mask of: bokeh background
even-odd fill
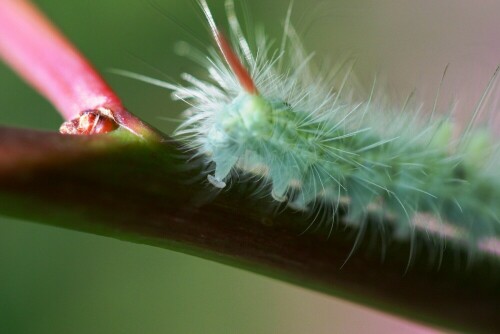
[[[438,331],[336,299],[226,266],[161,249],[0,217],[0,333],[258,333],[425,333]],[[398,0],[340,0],[336,1],[296,0],[292,18],[308,49],[317,51],[316,60],[327,59],[333,63],[337,57],[352,56],[358,60],[355,70],[361,84],[360,95],[366,94],[376,73],[390,100],[400,104],[415,87],[417,98],[427,106],[431,105],[446,64],[450,64],[439,105],[441,110],[449,111],[450,101],[458,101],[456,119],[460,122],[466,119],[500,61],[499,19],[500,3],[495,0],[483,0],[480,4],[467,0],[420,1]],[[106,72],[111,68],[125,69],[167,80],[179,80],[180,73],[187,72],[202,76],[206,75],[197,65],[176,55],[173,48],[178,41],[186,41],[200,48],[211,45],[210,35],[194,1],[178,0],[72,0],[68,1],[36,0],[36,4],[47,14],[99,69],[133,112],[165,132],[170,132],[175,124],[162,118],[175,118],[185,106],[171,101],[168,91]],[[62,121],[53,108],[4,66],[0,64],[0,125],[56,130]],[[289,0],[253,0],[246,3],[251,24],[262,24],[270,36],[279,40]],[[219,23],[225,24],[222,0],[209,2]],[[497,89],[489,100],[486,109],[495,111]]]

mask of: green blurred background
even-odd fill
[[[249,333],[378,333],[395,332],[418,333],[431,331],[422,327],[326,296],[215,263],[160,249],[0,217],[0,333],[217,333],[226,332]],[[401,1],[311,1],[295,0],[293,21],[304,38],[308,49],[317,51],[319,59],[350,55],[358,59],[356,70],[362,87],[367,91],[377,71],[393,99],[400,102],[415,86],[420,100],[429,101],[435,93],[445,64],[452,63],[443,100],[460,93],[462,109],[468,111],[499,61],[498,22],[495,18],[500,6],[494,1],[485,1],[483,9],[464,1],[423,2]],[[165,132],[172,131],[173,124],[161,117],[176,117],[184,106],[171,101],[167,91],[105,72],[111,68],[125,69],[167,80],[177,80],[183,71],[202,76],[206,74],[190,61],[174,55],[175,42],[184,40],[200,48],[212,44],[198,8],[192,1],[170,0],[71,1],[37,0],[37,4],[48,15],[97,67],[116,90],[130,110]],[[24,127],[56,130],[62,121],[53,108],[4,66],[0,64],[0,124]],[[270,35],[278,39],[289,0],[254,0],[246,4],[254,21],[263,23]],[[225,24],[222,1],[210,1],[217,21]],[[188,29],[183,28],[165,17],[166,13]]]

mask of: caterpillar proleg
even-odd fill
[[[264,34],[256,33],[256,41],[248,42],[240,26],[231,0],[226,2],[230,31],[228,39],[217,26],[206,1],[199,0],[218,48],[207,56],[193,55],[194,59],[206,68],[210,78],[202,80],[185,73],[183,77],[188,86],[160,83],[144,76],[132,75],[140,79],[172,89],[174,98],[189,103],[184,120],[176,133],[196,155],[204,159],[209,170],[208,180],[215,188],[223,188],[239,174],[253,175],[257,181],[268,185],[270,198],[295,210],[308,212],[319,207],[330,212],[328,219],[333,223],[339,206],[347,207],[345,221],[361,226],[374,217],[392,224],[398,237],[410,238],[417,228],[442,238],[449,237],[466,245],[472,251],[479,249],[479,244],[485,240],[497,240],[500,230],[500,176],[499,151],[491,129],[477,127],[474,120],[483,100],[479,102],[470,125],[459,138],[454,137],[452,121],[446,117],[411,109],[407,106],[392,106],[372,94],[364,101],[356,101],[347,82],[350,72],[336,69],[329,74],[310,65],[314,56],[304,50],[298,36],[290,24],[290,13],[286,19],[283,40],[275,46]],[[485,91],[484,97],[489,93],[497,75],[498,68]]]

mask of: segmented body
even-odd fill
[[[310,66],[311,57],[304,51],[291,27],[286,27],[287,34],[279,49],[273,51],[262,35],[255,41],[259,52],[252,52],[239,27],[230,2],[229,11],[234,53],[215,25],[205,2],[201,3],[223,56],[215,52],[201,61],[210,73],[211,81],[201,81],[189,75],[183,77],[193,85],[189,87],[173,86],[174,97],[187,101],[191,106],[186,112],[187,118],[176,133],[214,169],[208,178],[215,187],[223,188],[229,180],[241,173],[253,175],[262,182],[270,184],[270,194],[277,202],[285,202],[294,209],[308,211],[320,205],[332,210],[331,220],[341,202],[348,207],[347,221],[363,224],[368,216],[391,217],[400,236],[408,236],[416,226],[416,214],[427,214],[444,227],[452,227],[455,239],[470,241],[500,233],[500,190],[498,164],[486,156],[499,154],[493,145],[472,145],[485,138],[482,133],[469,132],[465,138],[454,141],[451,134],[451,123],[446,119],[437,121],[416,112],[391,108],[370,98],[365,103],[354,103],[346,83],[347,76],[342,76],[338,70],[326,80]],[[234,60],[240,58],[249,71],[242,74],[243,65],[235,69]]]

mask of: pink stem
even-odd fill
[[[32,4],[24,0],[0,0],[0,56],[54,105],[66,120],[70,120],[79,116],[81,111],[103,109],[116,110],[124,109],[120,100],[88,62],[76,49]]]
[[[156,140],[163,140],[163,136],[124,108],[121,101],[91,65],[78,51],[50,22],[36,7],[26,0],[0,0],[0,56],[56,107],[66,121],[61,127],[60,132],[70,134],[84,134],[105,133],[113,130],[120,126],[141,137]]]

